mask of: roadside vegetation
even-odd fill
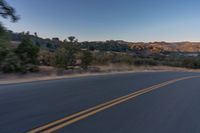
[[[7,30],[0,22],[0,71],[6,73],[21,73],[36,72],[40,71],[39,66],[51,66],[59,69],[60,70],[72,70],[77,69],[83,71],[89,71],[93,66],[97,66],[113,64],[120,64],[134,66],[164,66],[183,67],[187,68],[200,69],[200,56],[192,57],[188,57],[170,53],[162,50],[156,53],[146,54],[148,51],[148,49],[139,48],[135,47],[130,47],[126,42],[122,41],[118,41],[92,42],[80,42],[73,36],[68,37],[65,41],[60,41],[59,38],[47,39],[43,39],[39,37],[36,32],[31,36],[29,32],[25,33],[19,33],[17,34]],[[0,0],[0,15],[4,18],[9,19],[13,22],[15,22],[20,18],[15,14],[15,9],[8,5],[5,0]],[[13,40],[19,42],[18,44],[13,44],[12,42]]]

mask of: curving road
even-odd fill
[[[42,132],[46,133],[50,132],[67,133],[200,133],[200,77],[193,77],[196,76],[200,76],[200,73],[172,72],[153,72],[151,73],[142,73],[116,74],[100,76],[96,76],[46,81],[28,83],[7,85],[0,85],[0,133],[21,133],[28,132],[32,133],[37,132]]]

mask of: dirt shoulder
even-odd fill
[[[90,76],[103,75],[114,74],[127,73],[146,72],[164,72],[168,71],[181,72],[200,72],[200,70],[189,69],[183,68],[172,67],[162,66],[141,66],[141,67],[122,65],[108,65],[104,66],[93,66],[93,70],[92,68],[91,70],[86,72],[78,70],[73,70],[63,71],[61,72],[51,67],[43,67],[39,68],[42,70],[38,73],[20,74],[0,74],[0,85],[7,84],[23,83],[30,82],[39,81],[52,80],[70,78],[81,77]]]

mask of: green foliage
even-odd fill
[[[128,47],[128,46],[126,42],[120,41],[114,41],[110,40],[112,41],[98,42],[82,42],[81,44],[81,48],[86,49],[93,51],[95,50],[104,51],[120,52],[127,52],[132,50]]]
[[[66,49],[62,48],[60,48],[56,50],[55,57],[55,63],[54,63],[56,67],[65,68],[69,67],[68,66],[67,59],[66,61],[65,56],[67,56],[66,53]]]
[[[40,63],[40,65],[49,66],[53,66],[54,64],[54,58],[55,54],[56,53],[45,50],[40,50],[38,60]]]
[[[0,0],[0,15],[4,18],[9,18],[7,17],[12,18],[10,19],[14,22],[18,20],[19,18],[16,14],[16,12],[14,8],[7,4],[8,3],[4,0]]]
[[[39,48],[37,46],[33,45],[29,38],[25,37],[23,41],[21,42],[16,50],[16,52],[20,59],[21,59],[23,64],[34,64],[34,65],[38,64],[37,57],[38,59]]]
[[[9,37],[6,29],[0,22],[0,43],[7,43],[9,41]]]
[[[6,56],[9,52],[10,51],[9,42],[8,36],[4,27],[0,24],[0,66],[2,62]]]
[[[0,66],[1,64],[1,63],[9,52],[10,52],[10,48],[5,44],[0,42]]]
[[[81,67],[85,70],[87,70],[89,65],[92,63],[93,59],[92,53],[88,51],[83,51],[81,59]]]
[[[189,68],[197,69],[200,68],[200,58],[185,58],[184,60],[183,58],[182,65],[183,66]]]
[[[0,69],[4,72],[6,73],[15,72],[19,71],[20,65],[20,61],[18,57],[11,47],[10,48],[9,40],[6,30],[1,24],[0,26]]]
[[[55,55],[55,64],[57,67],[61,67],[67,69],[68,69],[69,66],[73,67],[75,65],[76,61],[76,54],[78,53],[79,49],[78,43],[77,42],[74,37],[70,38],[69,37],[70,42],[64,41],[64,43],[60,46],[61,47],[57,49]]]
[[[50,43],[47,43],[46,46],[47,48],[52,49],[53,47],[54,46]]]
[[[16,72],[24,72],[22,73],[29,72],[34,72],[38,70],[38,66],[37,68],[38,62],[38,56],[39,48],[31,43],[31,42],[27,37],[16,49],[14,48],[10,48],[8,44],[1,44],[0,47],[0,67],[2,71],[7,73]]]
[[[25,37],[23,41],[19,45],[16,50],[17,51],[15,51],[21,61],[21,67],[20,71],[22,72],[26,72],[30,71],[33,72],[37,71],[38,59],[39,48],[37,46],[33,45],[29,38]]]
[[[41,45],[37,40],[36,42],[36,46],[40,48],[41,46]]]
[[[5,29],[2,25],[1,23],[0,26],[0,37],[2,37],[5,33]]]
[[[55,66],[61,68],[67,69],[77,67],[77,66],[87,70],[90,65],[124,64],[128,65],[145,66],[152,66],[161,65],[170,66],[191,68],[198,69],[200,68],[200,57],[194,57],[182,56],[178,53],[172,54],[156,53],[158,54],[148,54],[140,52],[139,54],[127,48],[127,45],[122,42],[115,41],[97,42],[90,42],[78,43],[78,40],[72,36],[63,42],[59,41],[56,45],[50,41],[38,41],[38,39],[32,39],[30,35],[21,34],[20,39],[24,37],[23,41],[19,44],[17,48],[10,46],[9,38],[6,30],[0,23],[0,70],[7,73],[12,72],[33,72],[38,71],[38,65]],[[42,49],[45,44],[50,49]]]
[[[154,66],[159,64],[157,61],[151,58],[136,58],[134,61],[134,65],[138,66],[145,65]]]
[[[107,52],[102,52],[102,51],[100,52],[96,52],[94,55],[94,62],[97,64],[102,64],[106,65],[104,64],[116,63],[131,64],[129,65],[133,64],[133,61],[134,57],[128,54],[124,53]]]
[[[6,73],[16,72],[20,71],[21,67],[21,63],[19,58],[18,57],[14,52],[9,52],[6,56],[2,62],[1,67],[2,71]]]

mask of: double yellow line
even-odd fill
[[[112,100],[108,102],[98,105],[88,109],[82,111],[66,117],[56,121],[52,122],[48,124],[32,130],[27,133],[36,133],[40,132],[45,133],[51,133],[56,131],[64,127],[76,122],[93,115],[97,113],[107,109],[124,102],[134,98],[135,97],[136,97],[154,90],[158,89],[167,85],[172,84],[176,82],[189,79],[194,78],[200,77],[200,76],[192,76],[188,77],[185,77],[172,80],[164,82],[160,84],[159,84],[146,88],[140,90],[129,94]]]

